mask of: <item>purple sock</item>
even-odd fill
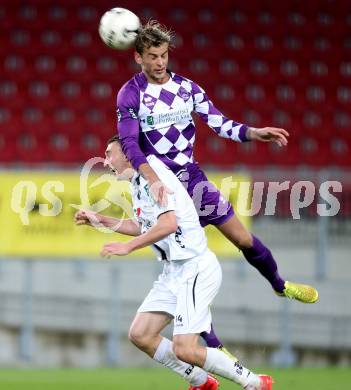
[[[276,261],[275,261],[271,252],[257,237],[253,236],[253,246],[250,248],[246,248],[242,249],[243,254],[247,261],[259,271],[270,283],[275,291],[280,292],[284,291],[284,285],[285,281],[279,275]]]
[[[218,348],[223,346],[223,345],[217,337],[214,331],[213,326],[211,323],[211,330],[208,334],[208,332],[202,332],[200,335],[205,341],[208,347],[213,348]]]

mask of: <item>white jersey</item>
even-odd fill
[[[168,203],[166,207],[162,207],[157,204],[150,193],[148,182],[137,172],[133,177],[131,183],[133,208],[135,217],[141,227],[141,232],[143,233],[156,224],[159,216],[168,211],[174,211],[176,215],[178,227],[177,231],[154,244],[152,247],[157,255],[159,260],[168,260],[173,261],[190,259],[206,252],[207,248],[207,240],[203,229],[200,224],[198,215],[193,202],[186,190],[172,171],[155,156],[150,155],[146,159],[160,179],[172,193],[167,195],[168,199]]]

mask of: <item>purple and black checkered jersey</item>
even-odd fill
[[[175,172],[188,163],[193,163],[193,147],[195,139],[195,126],[192,116],[193,112],[197,113],[203,121],[209,125],[219,136],[241,142],[248,140],[246,136],[247,126],[226,118],[213,104],[209,99],[204,90],[192,81],[176,74],[169,72],[170,78],[165,84],[153,84],[148,82],[144,73],[137,74],[122,87],[118,94],[117,101],[117,114],[118,128],[123,150],[136,170],[143,163],[147,163],[146,156],[155,155]]]

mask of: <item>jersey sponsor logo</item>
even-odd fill
[[[182,109],[158,114],[150,115],[146,115],[146,126],[155,126],[160,125],[165,126],[170,125],[181,122],[188,121],[192,121],[191,111],[187,108]],[[144,131],[149,131],[145,126],[145,119],[141,118],[142,127]]]
[[[154,125],[154,120],[153,116],[147,116],[146,121],[147,124],[151,126]]]

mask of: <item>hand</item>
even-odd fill
[[[289,133],[285,130],[281,128],[269,127],[265,127],[263,128],[249,128],[250,133],[249,134],[249,138],[253,140],[257,140],[263,142],[272,142],[276,143],[280,147],[288,145],[288,141],[287,137],[289,137]]]
[[[173,194],[160,180],[158,176],[148,163],[144,163],[139,166],[139,171],[142,175],[147,181],[149,185],[151,195],[154,200],[158,205],[162,207],[166,207],[168,202],[167,201],[167,194]]]
[[[173,193],[171,190],[166,187],[164,183],[163,183],[159,180],[156,181],[150,184],[150,192],[153,198],[158,205],[162,207],[167,207],[168,202],[167,195]]]
[[[85,225],[92,226],[97,224],[100,222],[97,213],[92,211],[84,210],[80,210],[75,213],[74,218],[74,222],[78,225]]]
[[[116,255],[121,256],[129,254],[132,251],[128,242],[124,243],[125,242],[111,242],[113,243],[108,243],[104,245],[102,251],[100,252],[100,256],[109,258],[113,255]]]

